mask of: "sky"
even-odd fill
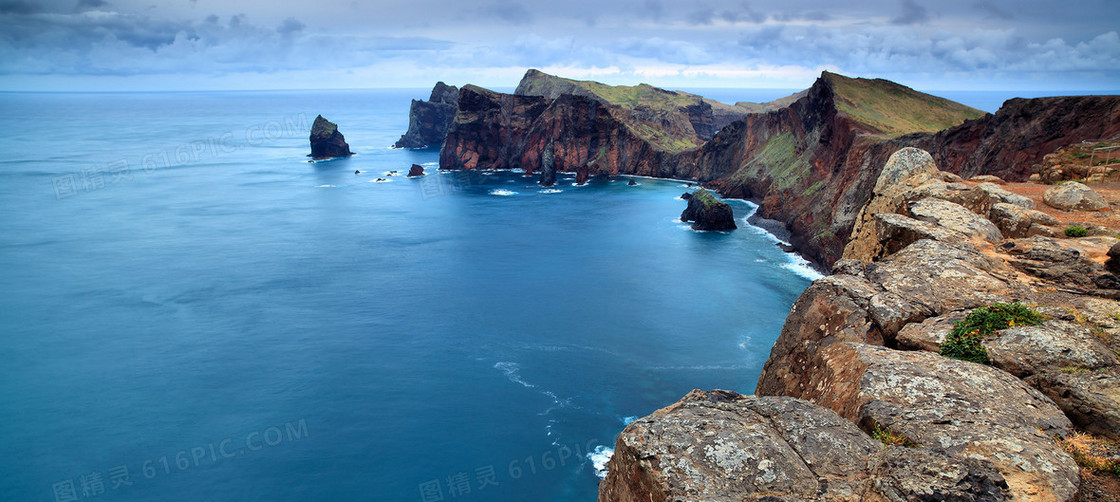
[[[807,88],[823,70],[859,77],[887,78],[922,90],[1120,90],[1120,0],[757,0],[737,1],[593,0],[388,0],[366,1],[294,0],[0,0],[0,90],[70,91],[367,88],[425,88],[440,80],[455,85],[470,84],[511,89],[529,67],[568,77],[617,84],[649,83],[667,88]]]

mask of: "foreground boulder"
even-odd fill
[[[1108,209],[1109,205],[1101,195],[1082,183],[1072,181],[1068,181],[1048,189],[1043,195],[1044,203],[1054,208],[1066,210],[1077,210],[1098,211]]]
[[[997,501],[1010,499],[1006,482],[993,466],[984,461],[950,456],[936,451],[884,446],[834,412],[803,400],[781,397],[756,397],[718,390],[707,392],[694,389],[679,402],[629,424],[616,441],[616,449],[608,465],[608,475],[600,485],[598,502],[757,500],[792,500],[853,501],[921,500]]]
[[[906,352],[858,343],[840,343],[822,349],[816,360],[807,362],[802,369],[805,385],[795,389],[787,389],[785,394],[815,402],[831,409],[867,430],[878,428],[894,430],[922,448],[964,459],[981,459],[998,468],[1016,499],[1075,501],[1079,485],[1079,466],[1053,439],[1072,433],[1072,424],[1059,408],[1045,396],[1008,373],[983,365],[950,359],[928,352]]]
[[[684,222],[694,221],[692,228],[696,230],[732,230],[738,228],[735,223],[732,209],[728,203],[718,200],[710,191],[703,189],[698,189],[687,198],[688,205],[679,218]]]
[[[322,115],[318,115],[313,123],[310,134],[311,157],[314,161],[338,157],[346,157],[352,155],[349,146],[346,142],[344,136],[338,131],[337,124],[325,119]]]

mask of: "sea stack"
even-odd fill
[[[394,148],[405,148],[416,149],[432,147],[441,145],[447,133],[448,128],[458,111],[459,89],[454,86],[449,86],[441,81],[434,86],[428,101],[413,100],[410,107],[409,118],[409,127],[406,133],[394,144]]]
[[[351,156],[352,153],[342,134],[338,131],[337,124],[325,119],[322,115],[318,115],[313,124],[310,134],[311,153],[309,156],[314,160],[321,160],[330,158]]]
[[[406,177],[416,177],[425,175],[423,167],[417,164],[412,164],[412,165]]]
[[[686,208],[682,213],[680,219],[685,222],[694,221],[692,228],[696,230],[732,230],[738,228],[734,221],[732,208],[725,202],[719,200],[708,190],[701,188],[684,197],[689,202]]]

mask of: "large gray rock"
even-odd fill
[[[1027,377],[1026,382],[1036,388],[1053,400],[1079,428],[1092,434],[1101,435],[1120,442],[1120,375],[1115,367],[1093,371],[1068,371],[1038,373]]]
[[[1035,204],[1032,199],[1013,193],[993,183],[986,182],[978,184],[975,188],[984,192],[991,198],[993,204],[999,202],[1007,203],[1019,206],[1025,209],[1035,209]]]
[[[1044,395],[1007,373],[988,366],[945,358],[929,352],[892,350],[888,348],[848,342],[833,344],[820,350],[816,359],[806,362],[801,370],[805,385],[784,390],[786,395],[809,400],[833,410],[867,430],[877,426],[898,432],[928,451],[989,462],[1001,472],[1016,500],[1076,500],[1080,477],[1078,465],[1052,438],[1072,433],[1072,424],[1058,407]]]
[[[881,240],[877,234],[876,215],[897,212],[906,199],[903,195],[909,190],[920,186],[929,180],[938,178],[939,173],[929,153],[916,148],[905,147],[891,155],[877,179],[869,199],[857,216],[848,242],[843,253],[843,257],[869,262],[884,256],[878,247]]]
[[[772,501],[949,500],[972,501],[1009,499],[1007,485],[998,471],[987,461],[956,457],[939,452],[882,446],[835,412],[807,402],[790,398],[745,396],[733,392],[693,390],[679,402],[632,423],[619,435],[606,478],[599,486],[599,502],[767,500]]]
[[[1000,247],[1011,256],[1010,264],[1021,271],[1049,281],[1087,293],[1108,297],[1120,297],[1120,277],[1108,271],[1102,265],[1083,256],[1078,250],[1055,239],[1039,236],[1033,236],[1028,238],[1018,239],[1004,243]]]
[[[1010,238],[1018,238],[1027,236],[1033,221],[1031,211],[1009,203],[1000,202],[992,205],[990,216],[991,221],[996,225],[1004,236]]]
[[[1082,183],[1072,181],[1068,181],[1048,189],[1043,195],[1043,201],[1048,205],[1055,208],[1067,210],[1080,210],[1097,211],[1109,208],[1109,204],[1101,195]]]
[[[939,225],[962,233],[970,237],[982,238],[991,242],[997,242],[1003,238],[999,228],[989,220],[976,214],[960,205],[945,200],[933,198],[928,198],[909,203],[909,212],[917,219]]]
[[[967,239],[967,236],[956,231],[936,224],[915,219],[901,214],[887,213],[875,215],[876,230],[875,235],[879,240],[875,253],[871,257],[875,260],[891,255],[919,240],[926,239],[944,242],[957,242]]]
[[[882,261],[868,265],[866,275],[868,281],[910,302],[921,306],[933,315],[942,315],[955,310],[969,309],[987,305],[997,301],[1025,300],[1032,297],[1030,289],[1015,278],[1017,274],[1003,262],[978,251],[975,247],[930,240],[919,240]]]
[[[1068,321],[1052,320],[1039,325],[1011,327],[1000,331],[995,339],[984,343],[993,365],[1021,378],[1025,378],[1037,373],[1058,373],[1064,370],[1091,371],[1115,366],[1119,363],[1115,354],[1086,327]]]

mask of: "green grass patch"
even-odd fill
[[[942,98],[919,92],[904,86],[882,79],[849,78],[827,72],[825,76],[833,85],[837,107],[858,122],[871,126],[888,136],[895,137],[916,132],[935,132],[962,124],[965,120],[980,118],[986,114],[982,111]]]
[[[1045,321],[1046,317],[1017,302],[1009,303],[995,303],[990,306],[976,309],[964,319],[956,323],[940,347],[940,354],[947,357],[984,364],[989,364],[988,354],[982,343],[983,339],[1005,328],[1023,325],[1038,325]]]
[[[1085,227],[1078,225],[1069,225],[1064,230],[1065,235],[1069,237],[1084,237],[1088,235],[1088,231]]]
[[[871,434],[874,439],[878,440],[887,446],[901,446],[909,448],[914,448],[918,445],[904,435],[888,428],[881,428],[879,424],[876,424]]]

